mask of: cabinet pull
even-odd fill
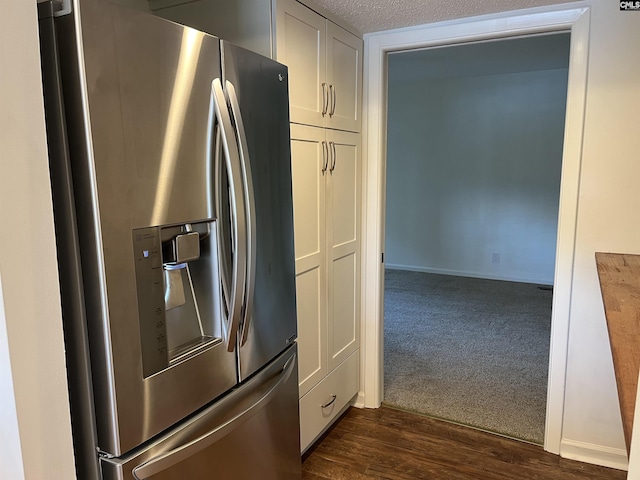
[[[322,90],[323,98],[322,102],[323,102],[322,116],[326,116],[329,106],[329,93],[327,90],[327,85],[326,83],[322,83]]]
[[[323,165],[321,170],[322,174],[323,175],[324,175],[326,171],[328,166],[328,162],[329,150],[326,141],[322,141],[323,155]]]
[[[328,402],[322,405],[321,404],[321,408],[327,408],[333,404],[336,401],[337,395],[333,394],[331,397],[333,398]]]
[[[336,101],[336,93],[333,84],[330,84],[329,87],[331,102],[331,108],[329,114],[331,116],[335,115]]]
[[[331,154],[332,160],[330,170],[329,170],[331,174],[335,170],[336,164],[336,151],[335,142],[329,142],[330,148],[331,146],[331,150],[332,156]]]

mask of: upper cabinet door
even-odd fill
[[[328,109],[328,87],[326,79],[326,19],[294,0],[278,0],[276,14],[276,59],[289,67],[289,93],[291,122],[324,127]]]
[[[356,132],[360,132],[361,126],[362,66],[363,43],[361,39],[305,6],[294,0],[276,0],[276,59],[289,67],[290,111],[290,122],[314,126]]]
[[[363,50],[361,39],[327,20],[327,82],[329,86],[329,105],[326,126],[329,128],[356,132],[360,132],[361,116],[362,54]]]

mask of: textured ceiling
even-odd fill
[[[566,3],[572,0],[314,0],[314,2],[354,27],[363,33],[373,32],[460,18],[547,5]]]

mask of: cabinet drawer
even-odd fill
[[[337,416],[358,392],[359,384],[359,350],[356,350],[353,354],[331,372],[304,396],[300,400],[301,447],[302,451],[306,450],[317,437],[334,421]],[[335,400],[323,409],[323,406],[332,401],[335,394]]]

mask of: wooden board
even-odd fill
[[[601,253],[596,253],[596,260],[614,366],[625,439],[628,453],[630,450],[639,371],[640,371],[640,255]]]

